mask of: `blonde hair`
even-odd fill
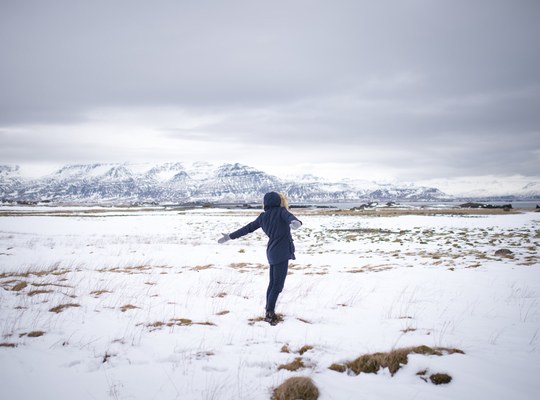
[[[281,201],[281,207],[288,209],[289,207],[288,201],[286,197],[283,193],[278,193],[280,197]]]

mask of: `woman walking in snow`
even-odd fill
[[[270,267],[270,278],[266,296],[266,311],[265,320],[274,326],[278,321],[275,313],[275,307],[277,299],[283,288],[288,269],[288,261],[296,259],[294,253],[295,249],[291,233],[291,229],[298,229],[303,223],[287,210],[288,205],[285,196],[274,192],[265,193],[263,204],[264,204],[264,212],[259,215],[255,220],[243,227],[229,234],[224,234],[217,242],[221,244],[231,239],[236,239],[262,228],[269,239],[267,247],[267,256]]]

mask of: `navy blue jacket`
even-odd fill
[[[257,219],[236,231],[229,234],[231,239],[235,239],[248,234],[260,228],[262,228],[269,239],[267,247],[267,256],[269,264],[275,264],[283,262],[290,259],[295,259],[295,249],[290,230],[290,223],[295,220],[299,220],[284,207],[281,207],[281,199],[278,193],[271,192],[264,195],[264,212],[259,215]]]

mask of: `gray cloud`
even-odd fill
[[[105,108],[166,107],[212,119],[190,128],[155,121],[160,137],[211,142],[237,142],[263,149],[267,145],[295,146],[300,160],[368,162],[377,167],[398,169],[404,178],[475,175],[488,173],[538,175],[540,135],[540,26],[537,22],[540,8],[538,1],[443,1],[413,0],[401,2],[340,1],[336,2],[298,0],[278,2],[227,1],[214,3],[183,1],[104,1],[67,1],[29,2],[4,1],[0,5],[0,127],[7,129],[25,128],[28,136],[1,135],[0,159],[55,159],[104,157],[125,159],[131,155],[111,146],[80,147],[75,137],[70,137],[63,150],[47,143],[62,143],[62,135],[53,135],[47,126],[89,124],[93,111]]]

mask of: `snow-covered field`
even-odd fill
[[[268,271],[265,256],[265,237],[261,231],[221,246],[216,241],[222,232],[229,232],[251,221],[259,212],[204,209],[187,211],[145,210],[0,217],[0,399],[270,399],[273,389],[290,376],[310,376],[319,389],[321,399],[537,399],[540,394],[539,368],[540,364],[540,213],[531,212],[503,215],[463,215],[374,217],[296,213],[305,225],[294,233],[297,254],[276,309],[285,320],[274,327],[258,319],[263,313]],[[341,364],[366,354],[421,345],[459,349],[465,354],[409,355],[407,364],[392,376],[387,368],[373,374],[340,373],[328,368],[334,363]],[[433,373],[448,373],[453,379],[448,385],[435,385],[427,378]],[[304,366],[294,372],[279,367],[299,358]],[[510,250],[512,254],[494,255],[500,249]]]

